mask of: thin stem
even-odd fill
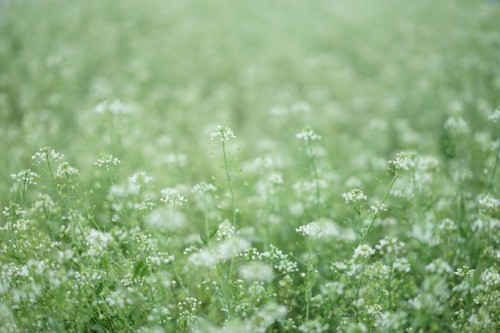
[[[496,156],[495,163],[493,169],[488,186],[488,188],[492,189],[493,188],[493,184],[495,177],[496,172],[500,157],[500,142],[497,146]]]
[[[373,226],[374,222],[378,216],[379,214],[379,210],[375,211],[371,221],[366,231],[363,233],[359,243],[359,245],[363,244],[365,240],[368,233],[369,233]],[[380,205],[381,206],[384,204],[388,196],[396,181],[399,176],[399,172],[396,172],[383,198]]]
[[[226,152],[225,142],[223,140],[222,143],[222,147],[224,162],[224,166],[227,178],[228,186],[230,193],[232,203],[233,215],[233,224],[236,228],[237,221],[236,216],[237,216],[237,212],[235,203],[235,199],[233,190],[232,185],[232,180],[230,175],[227,157]]]
[[[310,159],[311,161],[311,168],[313,172],[315,184],[315,190],[316,212],[316,216],[317,220],[321,215],[320,214],[320,196],[319,179],[316,164],[315,158],[313,153],[311,140],[308,136],[307,141]]]

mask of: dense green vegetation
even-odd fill
[[[222,332],[495,332],[499,331],[500,241],[499,159],[500,104],[500,5],[494,1],[299,0],[75,1],[0,1],[0,267],[0,332]]]

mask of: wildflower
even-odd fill
[[[10,177],[15,181],[21,184],[28,185],[36,185],[38,180],[41,177],[36,173],[34,172],[29,169],[20,172],[16,174],[11,174]]]
[[[455,131],[458,134],[464,134],[468,132],[469,132],[469,127],[467,123],[462,117],[458,116],[459,117],[449,117],[446,121],[444,126],[447,129]]]
[[[68,178],[74,176],[79,176],[79,170],[71,166],[66,162],[65,162],[61,164],[60,164],[56,172],[56,177],[61,178]]]
[[[195,185],[194,184],[192,191],[193,193],[202,194],[208,192],[215,192],[217,189],[214,185],[209,183],[203,182],[200,183]]]
[[[100,167],[104,167],[107,171],[110,171],[113,166],[117,166],[122,162],[117,158],[110,154],[102,154],[100,158],[93,164]]]
[[[248,264],[239,266],[239,273],[240,277],[246,281],[262,281],[267,282],[273,279],[273,270],[271,266],[260,261],[253,261]]]
[[[210,134],[210,141],[214,141],[218,139],[222,142],[229,142],[235,140],[236,138],[233,132],[229,127],[225,126],[218,125],[215,131]]]
[[[224,220],[219,226],[216,235],[216,240],[218,241],[222,241],[226,240],[230,238],[236,233],[236,229],[235,228],[229,221],[230,220]]]
[[[384,212],[388,210],[388,205],[383,203],[381,203],[378,201],[376,201],[370,208],[371,211],[376,215],[380,214],[379,213],[384,211]]]
[[[310,129],[306,129],[295,135],[296,139],[306,141],[306,142],[311,141],[320,140],[322,137],[314,132],[314,131]]]
[[[416,164],[415,159],[416,159],[416,155],[411,153],[401,152],[397,154],[395,159],[388,162],[388,165],[392,165],[395,171],[400,171],[404,170],[407,171],[415,168]]]
[[[179,207],[183,205],[187,200],[184,196],[179,193],[176,189],[171,188],[167,188],[160,191],[162,195],[161,199],[159,200],[165,203],[169,206],[173,208]]]
[[[500,120],[500,108],[496,108],[498,109],[495,109],[494,113],[489,116],[488,119],[493,123],[498,123]]]
[[[37,164],[46,162],[47,158],[50,158],[54,160],[59,161],[63,159],[64,155],[60,153],[55,152],[54,150],[47,146],[47,147],[40,148],[38,152],[37,152],[32,156],[32,160]]]
[[[355,260],[361,257],[362,258],[367,258],[374,254],[375,252],[375,250],[368,245],[366,244],[365,244],[358,246],[355,250],[353,256],[354,261]]]
[[[135,172],[132,176],[128,178],[129,183],[140,185],[146,184],[152,181],[153,179],[152,177],[148,176],[145,172],[139,171],[137,172]]]
[[[130,112],[130,108],[120,100],[116,98],[113,102],[104,101],[95,106],[94,111],[96,113],[100,114],[104,114],[106,113],[118,115],[119,114],[126,114]]]
[[[311,222],[311,223],[296,228],[296,232],[314,239],[325,238],[330,238],[338,236],[341,234],[340,228],[332,221],[325,219],[319,219],[321,220]]]
[[[484,213],[484,212],[493,211],[498,211],[500,208],[500,200],[490,196],[491,195],[486,195],[486,196],[480,199],[479,198],[479,203],[480,211]]]
[[[347,204],[352,202],[355,203],[359,204],[362,202],[367,200],[367,197],[360,189],[356,188],[342,195],[344,199]]]

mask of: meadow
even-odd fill
[[[0,0],[0,302],[0,332],[235,332],[498,332],[500,328],[500,165],[500,4],[496,1],[251,0],[119,1]]]

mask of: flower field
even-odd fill
[[[0,0],[0,332],[227,332],[352,332],[496,332],[500,331],[500,3],[496,1],[299,0],[73,1],[50,0]]]

